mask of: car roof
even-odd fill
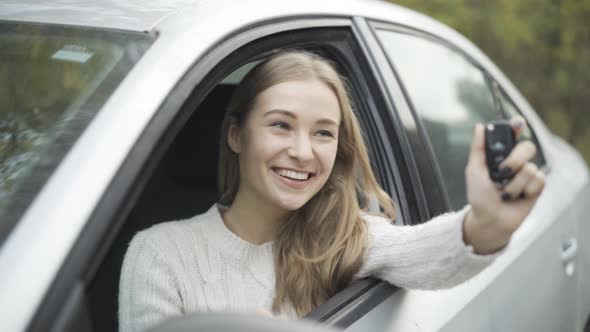
[[[0,20],[7,20],[46,23],[54,23],[70,25],[86,26],[141,31],[151,28],[159,21],[171,13],[197,1],[192,0],[65,0],[5,0],[0,3]]]
[[[0,22],[7,21],[30,22],[143,32],[151,32],[155,35],[165,34],[168,40],[175,40],[184,46],[194,44],[196,40],[203,41],[204,34],[216,39],[232,31],[237,31],[245,27],[263,22],[286,18],[320,17],[327,18],[348,18],[359,17],[393,23],[401,27],[407,27],[453,41],[459,47],[481,54],[466,38],[451,28],[430,17],[410,9],[382,0],[308,0],[286,1],[264,0],[86,0],[1,0],[0,5]]]
[[[239,12],[243,15],[259,19],[261,15],[255,11],[260,10],[265,12],[267,8],[272,8],[272,13],[275,17],[266,17],[270,19],[279,17],[315,15],[363,16],[379,19],[387,19],[394,15],[407,18],[414,24],[419,22],[438,23],[425,16],[411,10],[379,0],[305,0],[278,2],[274,0],[250,0],[246,1],[234,0],[99,0],[3,0],[0,4],[0,20],[47,23],[138,31],[146,31],[154,29],[163,21],[179,13],[188,12],[211,15],[223,20],[223,13],[230,10]],[[187,25],[198,23],[187,21]],[[384,6],[385,12],[389,15],[383,16]]]

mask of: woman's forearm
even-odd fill
[[[505,247],[509,241],[514,229],[508,229],[500,223],[480,220],[481,218],[475,216],[471,209],[466,215],[463,225],[463,240],[467,245],[471,245],[476,253],[481,255],[490,254],[498,251]]]

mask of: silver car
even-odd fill
[[[216,0],[60,0],[5,0],[0,3],[0,275],[0,331],[117,331],[117,290],[122,257],[133,234],[161,221],[185,218],[202,212],[217,199],[216,170],[218,131],[224,108],[235,86],[254,64],[279,49],[306,49],[331,59],[350,83],[350,91],[380,183],[398,203],[398,224],[416,224],[466,204],[463,173],[473,124],[522,114],[531,126],[527,136],[538,146],[537,164],[547,171],[547,186],[534,209],[514,235],[504,254],[478,276],[455,288],[438,291],[407,290],[371,278],[357,281],[309,314],[307,319],[354,331],[589,331],[590,295],[590,184],[588,166],[573,148],[551,132],[511,82],[476,46],[452,29],[424,15],[385,2],[353,0],[244,1]],[[244,332],[256,324],[239,321]],[[196,330],[204,319],[189,321]],[[282,322],[285,332],[291,322]]]

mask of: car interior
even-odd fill
[[[118,330],[116,309],[118,305],[117,300],[120,271],[128,245],[135,233],[158,223],[165,221],[185,219],[204,212],[216,201],[218,196],[216,175],[217,171],[219,132],[225,109],[235,87],[231,84],[218,84],[205,99],[174,140],[170,148],[165,154],[109,250],[88,289],[88,304],[94,329],[98,331],[114,331]]]

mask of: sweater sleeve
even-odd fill
[[[179,292],[178,283],[173,272],[171,260],[166,258],[163,251],[158,248],[157,242],[150,238],[149,231],[142,231],[133,238],[127,251],[124,259],[119,287],[119,332],[132,332],[145,330],[168,318],[182,314],[181,306],[182,302]]]
[[[438,216],[423,224],[412,226],[395,226],[386,218],[368,215],[363,216],[368,226],[369,242],[362,268],[356,276],[358,278],[373,276],[403,288],[426,289],[437,289],[453,287],[469,279],[491,264],[502,251],[489,255],[479,255],[475,254],[472,247],[465,244],[463,240],[462,227],[465,216],[470,207],[466,207],[460,211]]]

